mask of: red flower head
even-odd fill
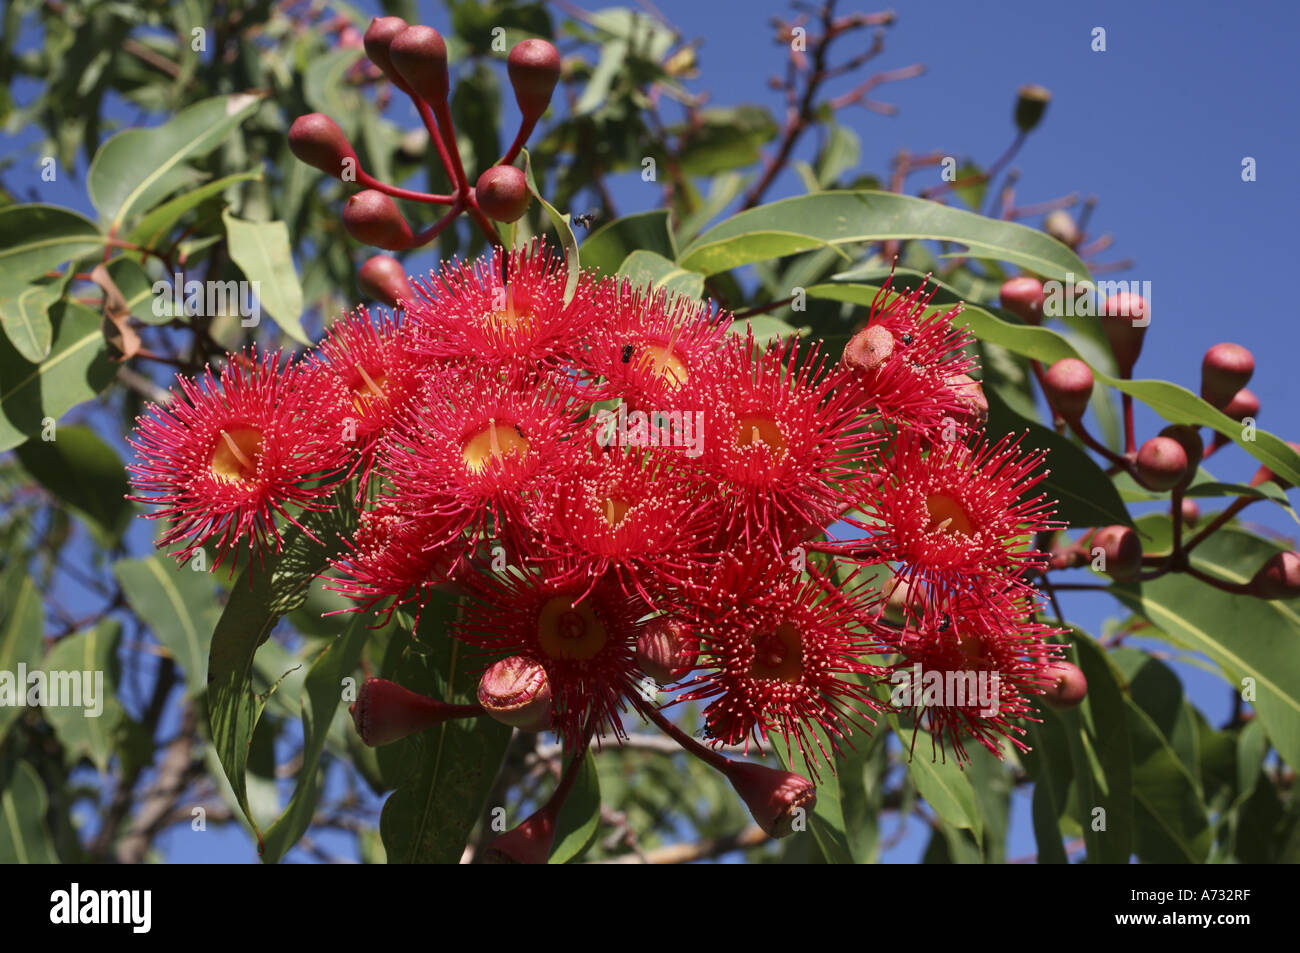
[[[750,553],[742,558],[727,557],[707,586],[701,586],[677,612],[677,620],[699,641],[698,665],[709,670],[682,686],[688,690],[676,700],[713,699],[704,710],[707,734],[718,744],[747,744],[751,739],[760,746],[773,733],[782,735],[786,746],[813,756],[811,740],[825,758],[830,754],[810,728],[820,727],[832,746],[871,720],[867,713],[881,709],[871,693],[870,682],[884,671],[862,660],[883,648],[863,623],[861,608],[847,595],[814,579],[802,579],[785,563]]]
[[[999,575],[1018,576],[1023,570],[1045,564],[1046,555],[1028,547],[1027,536],[1062,525],[1050,520],[1052,504],[1042,495],[1024,500],[1025,494],[1049,473],[1040,469],[1045,456],[1040,450],[1022,456],[1017,453],[1019,439],[1006,435],[994,445],[981,442],[973,448],[960,441],[938,441],[927,452],[920,437],[900,434],[893,457],[883,462],[882,477],[863,493],[857,509],[869,515],[865,520],[849,517],[845,521],[866,531],[882,560],[904,563],[902,574],[911,584],[924,579],[921,589],[934,597],[936,589],[953,588]]]
[[[1047,670],[1060,654],[1061,647],[1047,640],[1062,631],[1031,621],[1036,605],[1024,589],[1007,587],[954,594],[945,604],[930,604],[920,618],[908,624],[899,638],[900,657],[891,675],[891,703],[910,714],[916,727],[926,726],[932,735],[932,758],[951,748],[959,762],[970,761],[963,740],[970,737],[1001,758],[1000,738],[1008,738],[1019,750],[1028,750],[1020,739],[1026,730],[1012,722],[1032,716],[1034,709],[1028,696],[1043,693],[1052,682]]]
[[[890,297],[893,271],[873,300],[866,328],[857,334],[845,350],[844,363],[852,372],[851,380],[860,402],[896,426],[930,432],[943,429],[949,420],[959,425],[969,415],[961,391],[961,378],[974,368],[974,360],[964,351],[971,338],[968,328],[953,328],[951,321],[962,310],[960,303],[945,312],[937,308],[926,314],[937,289],[925,292],[925,280],[917,289]]]
[[[704,488],[690,472],[674,465],[671,450],[628,450],[612,447],[559,473],[537,496],[536,506],[528,518],[538,533],[536,562],[557,581],[590,584],[612,572],[624,592],[635,591],[651,606],[657,601],[651,591],[659,586],[680,584],[683,576],[698,570],[713,535],[712,510],[704,504]]]
[[[748,546],[760,540],[777,549],[806,539],[833,522],[844,507],[844,496],[863,475],[862,461],[873,441],[837,371],[824,375],[824,361],[815,345],[801,362],[795,337],[762,352],[751,332],[746,339],[733,338],[696,390],[705,421],[705,444],[700,462],[702,472],[720,487],[725,538],[741,540]]]
[[[320,508],[319,501],[341,480],[345,449],[320,414],[320,407],[338,400],[334,382],[318,377],[301,364],[282,365],[280,353],[231,355],[218,380],[207,369],[201,387],[178,375],[179,395],[167,405],[149,405],[148,415],[137,418],[135,433],[127,438],[141,460],[128,468],[138,495],[130,499],[163,507],[148,516],[169,521],[159,545],[183,544],[173,555],[184,561],[205,542],[215,542],[218,564],[243,541],[251,554],[282,543],[274,514],[294,525],[299,525],[286,507]]]
[[[576,453],[581,429],[564,397],[489,370],[447,370],[431,379],[425,399],[401,421],[380,447],[378,470],[393,486],[385,500],[402,512],[446,521],[449,532],[470,531],[471,545],[487,539],[493,531],[513,546],[521,532],[525,493],[545,475],[560,468]],[[428,540],[430,546],[445,540]]]
[[[604,381],[600,388],[600,398],[621,398],[635,409],[665,409],[680,406],[682,388],[691,386],[709,366],[727,333],[731,317],[724,312],[711,310],[711,305],[661,291],[652,293],[622,280],[606,282],[597,293],[596,307],[605,317],[605,331],[593,341],[586,359],[591,370]]]
[[[638,598],[625,595],[618,588],[601,582],[582,599],[583,586],[559,585],[536,575],[509,571],[475,578],[474,598],[466,604],[464,618],[455,625],[457,637],[498,657],[522,656],[544,666],[552,695],[552,727],[568,743],[578,743],[584,729],[595,725],[597,733],[623,734],[619,713],[624,709],[624,697],[636,688],[643,675],[637,669],[633,655],[641,629],[637,621],[646,611]]]
[[[600,336],[598,314],[591,304],[593,289],[591,279],[583,277],[570,304],[563,302],[568,274],[563,256],[554,256],[540,241],[509,253],[506,263],[510,280],[502,281],[502,254],[499,249],[473,263],[445,264],[441,272],[415,284],[420,297],[409,305],[407,313],[414,333],[413,350],[439,358],[476,360],[492,367],[529,372],[540,370],[562,373],[577,363],[588,339]]]

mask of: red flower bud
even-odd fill
[[[1177,441],[1168,437],[1158,436],[1145,441],[1138,451],[1136,461],[1136,467],[1139,478],[1147,487],[1159,491],[1171,489],[1184,480],[1188,473],[1188,457],[1182,445]]]
[[[1150,318],[1148,305],[1140,295],[1122,292],[1106,299],[1101,306],[1102,324],[1122,376],[1128,377],[1140,354]]]
[[[1001,285],[1000,300],[1003,307],[1020,317],[1026,324],[1035,325],[1041,324],[1044,299],[1044,290],[1042,282],[1031,276],[1020,276],[1008,280]]]
[[[963,374],[948,378],[947,382],[965,413],[960,422],[965,426],[972,429],[979,428],[987,421],[989,406],[980,382],[976,381],[968,375]]]
[[[1233,343],[1220,343],[1210,348],[1205,354],[1202,366],[1201,397],[1217,408],[1223,409],[1249,381],[1254,371],[1255,362],[1250,350]]]
[[[336,178],[342,178],[345,161],[350,161],[354,170],[359,167],[357,155],[353,147],[338,125],[329,117],[319,113],[312,113],[298,117],[291,126],[288,135],[290,149],[298,159]]]
[[[350,197],[345,205],[342,215],[344,225],[349,234],[360,242],[391,250],[400,250],[409,246],[413,239],[411,229],[390,197],[376,190],[363,190]]]
[[[805,822],[816,804],[816,787],[806,778],[792,772],[770,768],[755,763],[729,760],[723,770],[733,787],[745,802],[758,826],[770,836],[780,838],[794,832],[801,818]]]
[[[393,67],[413,92],[430,104],[446,102],[449,91],[449,78],[445,42],[438,31],[429,26],[416,25],[407,27],[394,37],[387,51]]]
[[[1091,542],[1092,549],[1101,549],[1104,559],[1103,571],[1118,581],[1132,581],[1141,571],[1142,547],[1136,532],[1130,527],[1119,525],[1111,525],[1098,530],[1093,536]]]
[[[483,672],[478,689],[478,700],[487,714],[499,722],[528,731],[544,731],[550,727],[552,716],[552,690],[545,668],[539,663],[521,654],[496,661]]]
[[[401,302],[414,300],[415,295],[404,268],[397,259],[386,255],[377,255],[368,259],[362,266],[358,275],[358,283],[363,293],[393,308],[398,307]]]
[[[1239,390],[1225,406],[1221,408],[1222,412],[1233,420],[1240,422],[1247,417],[1257,417],[1260,409],[1260,401],[1252,391],[1244,387]]]
[[[392,43],[396,36],[408,28],[407,22],[397,15],[373,18],[363,37],[363,41],[367,57],[380,68],[389,79],[398,82],[399,86],[404,84],[392,63],[389,52]]]
[[[1057,661],[1048,665],[1044,670],[1044,674],[1051,678],[1051,682],[1044,695],[1045,700],[1052,708],[1063,709],[1074,708],[1081,703],[1087,692],[1087,682],[1083,672],[1076,665],[1063,661]]]
[[[643,671],[662,685],[678,681],[694,668],[698,655],[698,640],[689,636],[678,622],[664,617],[658,617],[647,624],[636,645],[635,659]]]
[[[509,54],[507,65],[509,78],[514,90],[519,108],[525,120],[535,120],[545,112],[560,75],[561,64],[558,52],[552,44],[540,39],[527,39],[516,45]]]
[[[362,741],[369,746],[382,746],[446,721],[457,718],[476,717],[483,713],[474,705],[451,705],[413,692],[394,682],[380,678],[369,678],[362,684],[357,700],[348,708]]]
[[[1181,518],[1183,523],[1188,527],[1195,527],[1199,521],[1200,513],[1199,507],[1194,500],[1184,497],[1181,503]]]
[[[1193,476],[1203,457],[1204,447],[1198,428],[1186,425],[1168,425],[1160,431],[1159,436],[1176,441],[1182,448],[1187,460],[1187,470],[1189,479]]]
[[[1251,594],[1263,599],[1291,599],[1300,596],[1300,554],[1292,550],[1274,554],[1255,575],[1249,583]]]
[[[1291,483],[1275,474],[1267,465],[1261,465],[1249,483],[1252,488],[1270,481],[1274,482],[1283,489],[1289,488]],[[1288,440],[1287,445],[1293,450],[1300,454],[1300,444]]]
[[[1052,365],[1044,375],[1044,390],[1055,411],[1067,422],[1077,422],[1086,411],[1094,386],[1094,379],[1090,368],[1084,361],[1074,358],[1064,358]]]
[[[845,347],[843,359],[845,365],[856,370],[871,371],[887,361],[892,354],[895,342],[893,334],[881,325],[871,325],[854,335]]]
[[[515,828],[496,837],[484,851],[483,862],[497,864],[546,864],[552,851],[555,829],[555,816],[544,807]]]
[[[502,222],[514,222],[526,212],[532,197],[528,189],[525,174],[519,169],[510,165],[496,165],[485,170],[479,178],[475,188],[475,199],[480,209],[491,219]]]

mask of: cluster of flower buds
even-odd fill
[[[1083,442],[1150,491],[1173,493],[1172,519],[1181,526],[1194,527],[1200,516],[1196,503],[1182,495],[1195,477],[1203,459],[1231,441],[1218,431],[1207,449],[1196,426],[1169,425],[1139,446],[1135,442],[1132,396],[1123,394],[1126,453],[1119,455],[1093,438],[1083,420],[1094,390],[1094,376],[1088,364],[1076,358],[1062,358],[1044,370],[1034,362],[1043,394],[1058,421],[1072,430]],[[1261,404],[1247,386],[1256,365],[1249,349],[1226,341],[1209,348],[1202,361],[1200,395],[1207,403],[1237,422],[1254,421]],[[1088,564],[1089,545],[1105,557],[1098,565],[1115,580],[1125,582],[1142,579],[1144,558],[1139,537],[1132,528],[1112,524],[1086,533],[1077,544],[1055,548],[1050,562],[1055,569]],[[1151,321],[1149,304],[1139,295],[1123,292],[1105,298],[1098,311],[1121,378],[1130,380]],[[1291,551],[1267,562],[1248,585],[1221,584],[1221,588],[1271,599],[1300,596],[1300,579],[1288,567],[1300,564],[1300,556]],[[1000,290],[1001,305],[1027,324],[1041,325],[1045,295],[1043,283],[1033,276],[1017,276],[1004,282]],[[1240,496],[1205,533],[1211,532],[1251,501]],[[1250,485],[1282,481],[1265,466],[1260,467]]]
[[[510,223],[523,216],[532,200],[524,172],[512,164],[547,108],[560,75],[560,59],[554,45],[542,39],[526,39],[508,53],[508,71],[521,115],[520,127],[511,147],[471,185],[464,169],[449,106],[450,82],[446,44],[436,29],[421,25],[408,25],[400,16],[375,17],[361,39],[368,58],[389,81],[413,100],[454,190],[447,195],[408,190],[377,180],[361,167],[356,151],[334,119],[316,112],[296,118],[288,133],[290,147],[297,159],[343,181],[357,183],[365,188],[349,198],[341,215],[346,231],[359,242],[390,250],[405,250],[429,243],[464,211],[477,223],[492,243],[499,241],[492,221]],[[420,232],[414,231],[392,199],[449,207],[445,215]],[[382,273],[373,287],[380,292],[379,299],[393,307],[400,298],[404,278]]]
[[[156,504],[180,559],[204,543],[237,557],[279,547],[282,524],[342,496],[357,508],[357,530],[333,564],[328,584],[364,610],[419,612],[434,591],[453,589],[463,606],[452,632],[481,667],[476,703],[453,706],[375,678],[352,710],[364,741],[380,745],[452,718],[490,717],[525,731],[553,730],[572,752],[625,734],[628,714],[650,720],[729,778],[764,830],[776,836],[797,828],[816,795],[811,779],[720,754],[715,747],[761,751],[774,737],[817,772],[835,747],[891,709],[930,731],[934,749],[965,760],[970,739],[1001,755],[1004,738],[1019,746],[1034,695],[1077,704],[1083,683],[1062,674],[1060,632],[1034,620],[1040,605],[1028,580],[1048,559],[1025,542],[1056,527],[1048,500],[1029,492],[1044,475],[1042,454],[981,436],[988,405],[972,372],[968,337],[922,288],[898,294],[888,281],[840,360],[797,338],[763,343],[708,304],[585,273],[566,297],[567,262],[536,242],[410,281],[391,258],[369,262],[362,281],[401,286],[401,309],[373,315],[361,309],[334,324],[320,345],[299,359],[246,352],[140,419],[131,439],[141,459],[132,469],[139,499]],[[420,30],[396,32],[384,46],[394,70],[424,96],[446,90],[429,64],[438,44]],[[549,803],[494,845],[495,856],[520,860],[544,858],[573,767]],[[705,743],[683,734],[659,709],[688,700],[703,702]],[[931,695],[933,679],[965,686],[952,698]]]

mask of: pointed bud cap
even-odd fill
[[[512,165],[496,165],[485,170],[479,178],[475,188],[475,199],[480,209],[491,219],[507,223],[517,221],[526,211],[532,199],[524,172]]]
[[[369,678],[362,684],[357,700],[348,708],[362,741],[368,746],[382,746],[451,719],[474,716],[480,714],[470,706],[452,705],[421,695],[387,679]]]
[[[341,215],[344,225],[349,234],[360,242],[389,250],[399,250],[409,247],[413,239],[411,229],[390,197],[376,190],[367,189],[350,196]]]
[[[560,76],[561,64],[558,52],[551,43],[540,39],[527,39],[516,45],[509,54],[507,65],[509,78],[514,90],[519,108],[524,118],[535,120],[545,112]]]
[[[398,15],[373,18],[363,37],[363,42],[367,57],[380,68],[389,79],[397,81],[399,85],[404,85],[390,58],[390,47],[396,36],[408,28],[408,23]]]
[[[414,300],[415,295],[404,268],[397,259],[386,255],[377,255],[368,259],[362,266],[358,275],[358,283],[363,293],[393,308],[398,307],[401,302]]]
[[[1188,457],[1182,445],[1177,441],[1168,437],[1158,436],[1145,441],[1138,451],[1136,459],[1136,469],[1141,481],[1149,488],[1159,491],[1169,490],[1181,483],[1188,474]]]
[[[1141,572],[1142,548],[1138,535],[1132,528],[1121,525],[1111,525],[1098,530],[1092,537],[1091,547],[1102,551],[1105,561],[1103,571],[1117,581],[1131,581]]]
[[[1014,116],[1017,127],[1023,133],[1027,133],[1033,130],[1041,120],[1051,99],[1050,91],[1040,85],[1026,85],[1019,88]]]
[[[1085,697],[1087,690],[1087,682],[1083,672],[1077,666],[1065,661],[1056,661],[1045,667],[1044,674],[1052,680],[1044,695],[1045,700],[1052,708],[1065,709],[1077,707]]]
[[[816,804],[816,791],[813,783],[801,775],[748,762],[730,761],[724,771],[729,781],[745,803],[758,826],[770,836],[777,838],[786,836],[798,829],[803,829]]]
[[[1074,423],[1081,419],[1087,408],[1094,388],[1094,379],[1090,368],[1084,361],[1074,358],[1064,358],[1052,365],[1044,375],[1044,389],[1051,404],[1064,421]]]
[[[478,687],[478,699],[486,713],[499,722],[528,731],[542,731],[550,728],[552,716],[552,689],[545,668],[534,660],[522,655],[515,655],[495,662],[484,671]]]
[[[678,681],[694,668],[698,657],[698,640],[689,636],[678,621],[661,616],[649,621],[637,642],[635,653],[635,659],[642,670],[661,685]]]
[[[440,33],[431,27],[419,25],[405,27],[392,41],[388,51],[392,65],[411,90],[428,103],[433,104],[446,102],[449,91],[449,80],[446,45]]]
[[[1003,307],[1020,317],[1026,324],[1035,325],[1041,324],[1044,299],[1044,288],[1041,281],[1031,276],[1019,276],[1007,280],[1002,285],[1000,291],[1000,300]]]
[[[353,147],[338,125],[329,117],[320,113],[312,113],[298,117],[291,126],[288,135],[290,149],[299,160],[318,169],[335,178],[341,178],[345,170],[345,162],[350,162],[354,170],[359,167],[357,155]]]
[[[1102,325],[1122,376],[1128,376],[1140,355],[1150,317],[1148,305],[1141,296],[1124,292],[1106,298],[1101,307]]]
[[[1203,360],[1201,382],[1201,397],[1218,409],[1224,409],[1249,381],[1253,374],[1255,363],[1253,355],[1249,350],[1237,344],[1224,342],[1211,347],[1206,353]]]
[[[1263,599],[1292,599],[1300,596],[1300,554],[1294,551],[1286,551],[1274,554],[1255,575],[1248,585],[1252,594]]]
[[[881,325],[870,325],[853,336],[845,347],[843,358],[844,364],[850,368],[867,372],[873,371],[888,360],[893,352],[895,342],[893,334]]]

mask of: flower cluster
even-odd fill
[[[331,499],[359,509],[356,533],[337,551],[329,584],[364,610],[418,612],[435,590],[453,588],[465,605],[453,632],[482,670],[480,710],[517,726],[553,729],[571,746],[622,735],[629,711],[662,725],[661,699],[703,702],[704,736],[714,746],[765,746],[775,735],[814,764],[888,711],[901,711],[964,761],[966,739],[999,752],[999,738],[1016,740],[1056,657],[1055,631],[1031,621],[1038,607],[1028,579],[1046,558],[1031,548],[1034,535],[1054,527],[1047,502],[1031,495],[1044,461],[1007,438],[991,443],[980,437],[984,404],[963,333],[924,293],[883,291],[840,360],[799,338],[763,342],[707,304],[585,274],[570,276],[565,259],[535,244],[412,281],[395,317],[357,312],[336,323],[314,353],[292,362],[267,354],[232,355],[221,374],[148,411],[133,437],[141,459],[132,469],[140,499],[157,504],[181,559],[206,543],[225,555],[241,545],[256,553],[280,546],[276,523]],[[998,686],[997,700],[891,699],[891,681],[923,671],[982,673]],[[366,731],[389,740],[382,710],[404,695],[387,690],[364,704]],[[678,738],[741,779],[753,776],[749,763],[729,761],[690,738]],[[425,726],[443,709],[424,705],[410,723]],[[804,790],[783,775],[781,790]]]

